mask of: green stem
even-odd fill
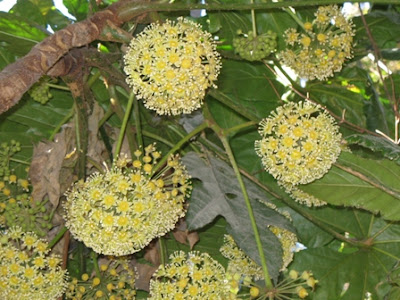
[[[57,89],[66,91],[70,91],[70,89],[68,87],[54,84],[48,83],[46,83],[47,86]]]
[[[109,106],[103,117],[100,120],[98,124],[98,128],[100,128],[114,113],[113,108],[112,110],[112,106]]]
[[[228,136],[231,133],[235,133],[239,131],[244,128],[250,127],[258,124],[259,123],[252,121],[251,121],[237,125],[225,130],[225,132]]]
[[[334,4],[342,4],[344,1],[336,0],[304,0],[298,1],[289,0],[276,2],[269,1],[265,3],[231,3],[227,2],[223,3],[216,3],[200,4],[188,2],[189,3],[175,3],[171,4],[169,1],[165,3],[155,2],[143,2],[129,1],[117,7],[117,14],[120,20],[124,22],[133,18],[146,12],[159,11],[167,11],[171,12],[176,11],[187,11],[195,9],[204,9],[210,11],[240,11],[259,10],[284,8],[289,6],[294,7],[304,7],[325,5]],[[379,4],[398,4],[398,0],[376,0],[372,3]],[[360,0],[350,0],[345,2],[357,3]]]
[[[299,26],[301,26],[304,31],[306,31],[305,26],[304,28],[304,23],[300,19],[290,8],[284,7],[283,10],[291,16],[296,22]]]
[[[102,165],[97,162],[97,161],[92,158],[88,156],[87,157],[87,161],[95,167],[100,173],[104,173]]]
[[[120,103],[118,98],[117,95],[115,86],[110,84],[108,87],[108,89],[110,96],[110,101],[112,109],[113,109],[121,121],[121,123],[123,119],[125,115],[125,114]],[[127,125],[130,127],[128,127],[127,138],[130,150],[132,154],[138,148],[136,142],[134,138],[135,131],[133,127],[131,125]]]
[[[166,262],[166,246],[164,242],[164,238],[162,237],[159,238],[159,243],[160,259],[161,265],[165,266]]]
[[[26,165],[30,165],[30,162],[28,162],[14,158],[10,157],[9,160],[10,161],[16,162],[22,164]]]
[[[56,244],[57,244],[59,240],[60,240],[68,229],[64,226],[50,242],[49,241],[48,248],[50,249]]]
[[[92,250],[91,255],[93,262],[94,267],[96,274],[96,276],[100,278],[101,276],[101,275],[98,263],[98,254]]]
[[[216,132],[224,146],[229,158],[231,164],[233,168],[242,191],[250,219],[255,238],[257,247],[259,254],[264,275],[265,284],[268,289],[272,289],[273,285],[269,274],[266,259],[264,253],[262,244],[260,236],[254,215],[250,200],[245,186],[237,164],[227,138],[225,136],[221,136],[219,132]]]
[[[131,93],[129,97],[128,103],[122,123],[120,132],[119,136],[114,155],[114,157],[118,157],[118,156],[120,153],[120,151],[124,137],[129,118],[130,118],[132,108],[134,100],[136,99],[134,93]]]
[[[172,148],[174,145],[173,143],[157,135],[145,130],[142,130],[143,137],[144,136],[145,136],[156,140]]]
[[[71,118],[73,117],[74,113],[74,108],[71,108],[70,112],[64,117],[54,129],[52,132],[51,136],[49,138],[50,141],[54,139],[54,137],[59,131],[62,126],[63,125]]]
[[[153,174],[165,164],[169,157],[179,149],[192,138],[199,133],[204,130],[208,126],[206,122],[204,122],[201,124],[192,131],[189,133],[177,143],[176,143],[174,147],[170,149],[170,150],[156,165],[153,169]]]
[[[87,82],[87,87],[89,88],[93,85],[96,80],[100,78],[101,74],[99,71],[96,71],[89,79]]]
[[[257,36],[257,30],[256,21],[255,10],[253,9],[251,9],[252,26],[253,33],[253,37],[256,38]],[[251,0],[251,4],[254,4],[254,0]]]
[[[143,151],[144,147],[144,145],[142,133],[140,118],[140,110],[139,103],[137,99],[135,99],[134,104],[134,113],[135,119],[136,135],[138,147]]]

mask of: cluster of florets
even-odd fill
[[[11,174],[10,165],[10,160],[14,154],[20,151],[21,149],[20,143],[14,140],[11,140],[10,143],[3,142],[0,146],[0,179],[4,176],[8,176]]]
[[[66,271],[61,269],[60,265],[61,259],[54,255],[48,255],[49,249],[46,241],[40,239],[33,233],[24,233],[20,227],[13,227],[6,232],[0,235],[0,299],[7,299],[29,300],[36,299],[55,299],[64,293],[67,284]]]
[[[219,55],[210,33],[202,31],[200,25],[191,21],[179,17],[176,22],[167,20],[164,24],[152,24],[131,41],[129,48],[124,58],[125,62],[125,71],[128,76],[127,81],[139,98],[143,99],[145,106],[156,111],[159,115],[177,115],[183,113],[189,113],[201,106],[207,88],[212,86],[218,75],[221,67]]]
[[[49,85],[48,86],[48,81],[46,77],[42,77],[41,79],[32,86],[28,92],[29,94],[33,99],[33,100],[42,104],[46,104],[52,96]]]
[[[316,285],[319,282],[313,276],[312,271],[304,271],[300,274],[295,270],[291,270],[285,274],[285,279],[277,285],[276,289],[279,291],[279,296],[286,296],[285,298],[289,299],[293,295],[297,295],[301,299],[305,299],[309,294],[309,292],[314,290]]]
[[[324,80],[329,77],[333,76],[333,73],[340,71],[345,60],[353,57],[351,51],[354,33],[353,26],[350,20],[346,20],[340,10],[337,6],[323,6],[318,8],[315,14],[315,19],[311,22],[304,22],[303,31],[299,32],[293,28],[286,30],[285,35],[285,41],[288,48],[279,54],[282,63],[290,67],[302,78],[311,80],[316,78],[320,80]]]
[[[165,266],[160,266],[155,273],[153,278],[150,283],[150,297],[147,299],[156,300],[160,299],[183,300],[202,300],[206,299],[210,300],[229,299],[230,297],[229,286],[226,279],[225,269],[215,260],[206,253],[193,252],[185,253],[181,251],[173,253],[170,257],[170,263]]]
[[[241,249],[237,245],[232,236],[228,235],[224,235],[224,243],[220,250],[221,254],[230,260],[227,267],[227,272],[231,274],[239,274],[242,278],[247,276],[255,280],[259,280],[264,278],[263,271],[261,267],[253,260]]]
[[[292,232],[283,228],[276,227],[276,226],[271,225],[267,227],[271,230],[271,231],[279,240],[281,244],[283,253],[282,260],[283,260],[283,264],[281,270],[281,271],[285,270],[288,265],[292,262],[296,246],[297,241],[297,235]]]
[[[310,207],[314,206],[315,207],[323,206],[327,204],[326,202],[312,195],[305,192],[297,187],[290,184],[283,184],[284,189],[285,188],[286,192],[290,194],[290,196],[294,199],[299,203],[307,206]]]
[[[277,38],[277,34],[269,29],[266,33],[259,35],[254,36],[252,31],[248,32],[248,34],[244,34],[240,31],[238,32],[239,36],[233,39],[233,45],[235,52],[239,54],[243,58],[250,61],[258,61],[264,59],[276,50],[277,44],[276,40]]]
[[[124,167],[126,160],[116,162],[114,167],[103,174],[97,173],[90,176],[86,182],[77,182],[67,194],[67,200],[64,206],[66,213],[66,225],[75,238],[83,242],[87,246],[99,253],[118,256],[131,254],[142,249],[153,239],[163,235],[172,229],[180,217],[184,216],[185,210],[184,205],[185,197],[190,190],[189,175],[177,156],[171,156],[162,170],[153,174],[153,168],[162,154],[155,149],[154,144],[145,148],[145,154],[140,151],[135,152],[136,158],[132,163],[132,168]]]
[[[320,106],[307,102],[303,102],[295,103],[291,102],[277,108],[268,118],[261,121],[259,131],[262,139],[255,142],[256,153],[262,158],[262,163],[267,171],[275,177],[279,183],[293,186],[299,184],[306,184],[322,177],[330,169],[331,165],[335,162],[341,151],[341,135],[338,130],[338,126],[334,124],[334,119],[324,111],[322,111]]]
[[[48,230],[52,227],[51,218],[48,213],[46,205],[49,200],[46,200],[35,202],[29,193],[31,188],[30,183],[27,179],[18,179],[16,175],[13,174],[8,176],[4,177],[5,181],[0,181],[0,225],[4,227],[11,227],[17,225],[21,227],[25,231],[32,231],[41,237],[45,236]]]
[[[98,273],[95,273],[91,276],[85,272],[81,277],[79,281],[77,278],[72,278],[65,295],[66,299],[81,300],[91,300],[95,299],[104,300],[131,300],[135,299],[136,294],[135,285],[135,273],[131,267],[129,267],[127,260],[120,258],[122,259],[112,259],[107,263],[103,263],[99,266]]]

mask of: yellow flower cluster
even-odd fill
[[[354,33],[352,22],[345,18],[338,7],[333,5],[319,7],[315,14],[315,19],[311,22],[304,23],[302,33],[293,28],[288,29],[285,33],[285,40],[288,48],[280,53],[279,56],[282,63],[290,67],[302,78],[312,80],[316,78],[321,81],[333,76],[333,73],[340,71],[345,60],[353,57],[351,51]]]
[[[139,98],[142,98],[146,107],[155,111],[161,115],[177,115],[183,113],[189,113],[201,106],[206,89],[210,87],[217,78],[221,67],[219,55],[210,33],[202,31],[199,24],[179,17],[176,22],[167,20],[164,24],[152,24],[131,41],[129,48],[124,58],[125,62],[125,71],[128,76],[127,81]]]
[[[49,300],[59,298],[64,292],[67,284],[66,271],[61,269],[60,265],[61,259],[54,255],[48,255],[49,250],[47,242],[38,238],[35,233],[24,233],[20,227],[12,227],[5,233],[0,234],[0,299],[37,300]]]
[[[226,274],[224,268],[218,262],[213,259],[206,253],[201,253],[194,251],[187,254],[181,251],[173,253],[170,257],[170,264],[159,267],[150,283],[150,300],[168,299],[173,300],[221,300],[230,298],[229,285],[226,279]]]
[[[322,200],[317,198],[314,196],[307,193],[303,191],[297,187],[289,184],[283,184],[284,189],[285,188],[286,192],[290,194],[290,196],[294,199],[299,203],[305,205],[309,207],[315,206],[316,207],[323,206],[327,204],[326,202]]]
[[[224,235],[224,243],[220,249],[223,256],[229,259],[228,267],[227,268],[227,272],[231,274],[239,274],[244,277],[248,276],[256,280],[260,280],[264,278],[263,271],[261,267],[253,260],[242,250],[238,246],[231,235]]]
[[[77,182],[67,194],[67,200],[64,206],[66,213],[65,217],[67,226],[75,238],[81,241],[98,253],[118,256],[131,254],[142,249],[153,239],[163,235],[172,229],[180,217],[184,216],[185,212],[184,205],[185,197],[190,191],[189,175],[177,156],[171,156],[163,169],[154,175],[152,169],[161,155],[155,148],[153,144],[145,148],[145,154],[140,151],[135,152],[136,158],[132,163],[132,168],[123,168],[119,162],[104,174],[95,173],[85,182]]]
[[[323,176],[330,169],[331,165],[335,162],[341,151],[340,141],[341,137],[333,118],[324,111],[322,111],[320,106],[307,102],[303,102],[295,103],[291,102],[277,108],[268,118],[261,121],[259,131],[262,139],[255,142],[255,148],[258,155],[262,158],[262,162],[267,171],[275,177],[280,184],[294,185],[309,183]]]
[[[65,295],[65,299],[80,300],[91,300],[95,299],[102,300],[131,300],[135,299],[136,291],[134,288],[135,282],[135,272],[129,267],[127,259],[114,259],[106,263],[101,264],[99,268],[99,274],[90,276],[86,273],[82,275],[80,280],[73,278],[69,285]]]
[[[277,226],[270,225],[269,228],[275,235],[279,240],[281,244],[283,252],[282,261],[283,259],[283,264],[281,270],[281,271],[286,269],[286,267],[290,264],[293,259],[294,253],[294,249],[296,248],[297,238],[296,234],[283,228],[275,227]]]
[[[47,205],[48,199],[35,202],[30,193],[31,186],[29,180],[18,178],[16,175],[12,174],[5,177],[5,181],[0,181],[0,225],[5,226],[3,227],[21,226],[23,231],[32,231],[41,237],[45,236],[48,229],[53,228],[47,210]]]

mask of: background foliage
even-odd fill
[[[241,192],[221,137],[227,138],[242,174],[252,203],[272,279],[278,279],[282,253],[278,239],[266,228],[271,224],[294,231],[306,249],[296,253],[290,269],[311,270],[320,283],[310,299],[371,299],[399,299],[400,219],[400,153],[398,140],[398,106],[400,98],[400,5],[373,4],[365,16],[355,15],[354,58],[346,64],[342,71],[325,82],[311,81],[302,86],[299,81],[288,76],[273,54],[262,62],[248,62],[235,55],[231,46],[237,30],[247,31],[251,29],[250,10],[210,11],[196,21],[218,38],[223,64],[216,89],[210,90],[205,100],[205,108],[189,115],[176,117],[160,117],[145,109],[140,101],[140,121],[146,145],[156,141],[159,149],[166,153],[205,120],[209,127],[179,147],[183,160],[195,181],[184,228],[166,236],[168,254],[178,249],[189,250],[189,245],[200,251],[206,251],[226,266],[226,261],[218,251],[225,233],[229,232],[250,257],[260,262]],[[324,177],[300,188],[329,204],[323,207],[310,208],[296,204],[263,169],[254,149],[254,141],[260,138],[256,124],[287,99],[297,101],[306,98],[321,104],[335,117],[351,152],[343,152],[337,162]],[[25,166],[38,160],[41,140],[53,149],[59,139],[65,139],[61,150],[41,161],[48,167],[56,165],[55,161],[62,161],[62,165],[52,174],[60,183],[58,194],[60,198],[77,173],[77,155],[73,153],[76,138],[73,130],[65,137],[67,129],[80,124],[75,105],[81,100],[75,99],[69,90],[66,78],[53,78],[48,80],[52,97],[46,105],[35,102],[27,92],[19,104],[0,116],[0,142],[19,141],[23,147],[10,162],[18,176],[26,176]],[[89,117],[88,173],[93,172],[93,165],[112,160],[111,155],[128,97],[129,90],[123,83],[124,78],[122,57],[127,44],[97,41],[87,46],[87,50],[100,49],[101,59],[92,56],[95,63],[88,66],[84,84],[91,90],[91,97],[83,100],[90,102],[92,107]],[[0,12],[0,69],[19,59],[54,31],[81,20],[108,6],[111,1],[64,0],[65,5],[77,21],[70,20],[55,9],[51,0],[35,1],[19,1],[8,13]],[[294,19],[280,8],[257,10],[257,28],[260,33],[272,30],[278,34],[278,52],[284,49],[283,32],[288,28],[298,26]],[[92,267],[88,249],[71,240],[69,254],[70,274],[78,274]],[[174,18],[180,15],[188,16],[190,12],[186,10],[178,13],[159,12],[146,15],[139,24],[128,22],[120,26],[131,34],[136,34],[148,23],[157,19]],[[137,262],[155,267],[158,261],[147,253],[156,250],[149,249],[137,255]],[[297,16],[304,20],[311,17],[317,6],[300,6],[295,8]],[[293,217],[293,224],[261,202],[270,202]],[[191,242],[185,228],[198,232],[199,242]],[[135,117],[132,113],[126,134],[135,133]],[[62,218],[53,218],[54,228],[49,237],[62,227]],[[190,5],[191,1],[175,1],[177,5]],[[144,279],[153,270],[142,269]],[[119,100],[115,106],[109,101],[111,97]],[[79,257],[86,257],[86,264],[79,263]],[[60,201],[51,201],[54,210]],[[247,1],[235,0],[228,3],[242,3]],[[144,290],[137,295],[146,298]],[[64,136],[56,134],[64,129]],[[386,135],[376,134],[376,129]]]

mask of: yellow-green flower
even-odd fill
[[[270,225],[269,228],[275,235],[279,240],[281,244],[283,253],[282,260],[283,260],[283,264],[281,270],[281,271],[286,269],[286,267],[290,264],[293,259],[294,254],[294,250],[296,246],[297,241],[297,235],[292,232],[283,228],[275,227],[277,226]]]
[[[170,264],[164,266],[160,266],[155,273],[153,278],[150,282],[150,300],[166,299],[177,300],[215,300],[230,299],[230,287],[226,279],[226,274],[223,267],[206,253],[201,253],[193,251],[187,254],[182,251],[171,254]]]
[[[12,227],[7,232],[0,234],[0,299],[7,299],[29,300],[36,299],[55,299],[63,295],[67,285],[67,272],[60,267],[61,259],[54,255],[47,255],[48,250],[46,241],[40,239],[33,233],[24,233],[20,227]]]
[[[242,250],[238,246],[231,235],[224,235],[224,243],[220,250],[223,256],[229,259],[228,267],[227,268],[227,272],[231,274],[239,274],[244,277],[248,276],[256,280],[260,280],[264,278],[263,271],[261,267],[253,260]]]
[[[316,206],[314,207],[323,206],[327,204],[325,201],[319,199],[314,196],[307,193],[303,191],[297,187],[290,184],[282,184],[285,189],[287,193],[289,193],[291,197],[299,203],[305,205],[309,207]]]
[[[77,182],[67,194],[67,200],[64,206],[66,213],[66,225],[75,238],[83,242],[97,252],[107,255],[114,255],[118,256],[131,254],[144,248],[153,239],[163,235],[172,229],[180,217],[184,216],[185,212],[184,204],[185,198],[190,191],[189,176],[185,168],[179,161],[179,157],[169,157],[167,164],[162,170],[153,174],[153,168],[160,156],[153,145],[146,147],[144,153],[136,152],[137,156],[132,163],[132,168],[122,168],[120,163],[116,162],[114,167],[103,174],[97,173],[90,176],[86,182]]]
[[[293,185],[309,183],[323,176],[330,169],[331,165],[335,162],[341,151],[340,140],[341,142],[341,135],[333,118],[324,111],[320,106],[307,102],[303,102],[295,103],[291,102],[277,108],[268,118],[261,121],[259,131],[262,139],[255,142],[255,147],[257,154],[262,158],[262,163],[267,171],[277,179],[280,184]]]
[[[340,71],[345,60],[349,59],[353,56],[351,51],[354,33],[352,22],[344,17],[339,8],[335,5],[319,7],[315,15],[315,19],[311,22],[304,23],[303,30],[299,31],[293,28],[289,28],[285,33],[285,40],[287,45],[287,49],[278,54],[282,63],[290,67],[302,78],[310,80],[317,79],[322,81],[334,75],[334,72]]]
[[[167,20],[164,24],[151,24],[132,40],[124,58],[125,64],[124,70],[128,76],[127,81],[139,98],[143,99],[145,106],[161,115],[177,115],[183,113],[189,113],[201,106],[207,88],[214,86],[213,82],[217,79],[221,65],[219,55],[210,33],[202,31],[199,24],[179,17],[176,22]]]
[[[134,288],[135,282],[135,272],[129,266],[129,261],[124,258],[115,259],[115,258],[102,263],[99,267],[99,274],[94,274],[90,276],[86,273],[82,275],[80,279],[72,278],[67,289],[65,296],[66,299],[73,299],[92,300],[96,299],[101,300],[113,300],[122,299],[131,300],[135,299],[136,291]]]

